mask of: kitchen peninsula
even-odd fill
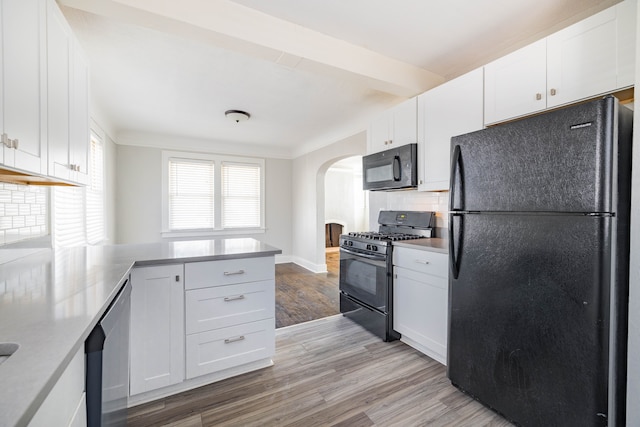
[[[0,343],[15,343],[19,345],[18,350],[0,364],[0,426],[21,426],[29,423],[74,358],[83,350],[85,340],[115,297],[132,270],[139,267],[189,263],[200,264],[214,261],[272,257],[281,250],[250,238],[238,238],[141,244],[49,249],[3,264],[0,270]]]

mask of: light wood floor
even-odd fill
[[[398,341],[386,344],[346,318],[337,316],[284,328],[278,330],[274,366],[130,409],[128,426],[162,426],[185,427],[216,426],[298,426],[303,427],[326,426],[357,427],[380,426],[474,426],[511,426],[506,420],[454,388],[447,379],[445,367]]]
[[[313,273],[293,263],[277,264],[275,277],[276,283],[276,327],[279,328],[331,316],[339,313],[339,253],[337,249],[326,253],[327,273]]]

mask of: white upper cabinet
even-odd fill
[[[494,123],[508,118],[520,116],[546,109],[546,38],[488,64],[484,67],[485,73],[484,79],[485,90],[484,107],[485,123]]]
[[[54,1],[49,1],[48,8],[47,48],[49,53],[47,65],[48,73],[48,136],[49,162],[48,175],[80,184],[86,184],[88,180],[88,158],[90,137],[89,133],[88,62],[63,15]]]
[[[485,66],[485,124],[495,123],[612,92],[634,85],[636,0],[626,0],[616,5]]]
[[[636,34],[637,0],[626,0],[616,5],[616,17],[617,43],[616,47],[617,55],[617,66],[618,70],[617,77],[617,88],[632,87],[635,83],[635,70]]]
[[[0,160],[4,166],[34,173],[46,173],[46,125],[43,116],[46,93],[45,65],[46,61],[46,0],[1,0],[0,16],[1,60],[0,75],[2,84],[0,95],[2,110],[0,117],[0,126],[2,133],[2,144]]]
[[[617,85],[616,42],[616,8],[610,8],[554,34],[547,38],[547,107],[553,107],[616,89]]]
[[[413,98],[402,103],[387,111],[371,123],[368,129],[367,136],[367,152],[372,153],[382,151],[411,143],[417,143],[417,98]]]
[[[48,120],[49,175],[64,179],[69,179],[69,155],[68,150],[70,138],[70,79],[72,54],[71,49],[71,30],[63,15],[54,2],[48,2],[47,46],[50,53],[47,64],[48,92],[48,106],[47,110]]]
[[[451,137],[483,129],[483,69],[479,68],[426,92],[418,97],[418,138],[420,162],[419,181],[418,191],[441,191],[449,189],[450,152],[450,143]]]

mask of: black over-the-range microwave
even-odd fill
[[[408,189],[417,187],[417,144],[413,143],[369,155],[363,157],[363,190],[387,190]]]

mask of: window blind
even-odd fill
[[[84,188],[80,187],[56,187],[52,189],[54,209],[54,245],[57,247],[64,247],[85,245],[84,194]]]
[[[89,184],[86,189],[86,223],[87,243],[94,244],[104,240],[105,235],[104,218],[104,155],[103,144],[93,134],[90,143],[90,147]]]
[[[260,227],[261,223],[261,165],[253,164],[222,162],[222,224],[223,228],[241,228]]]
[[[215,169],[213,161],[204,161],[192,159],[179,159],[173,158],[169,160],[168,188],[168,225],[170,230],[207,229],[214,229],[214,175]]]

